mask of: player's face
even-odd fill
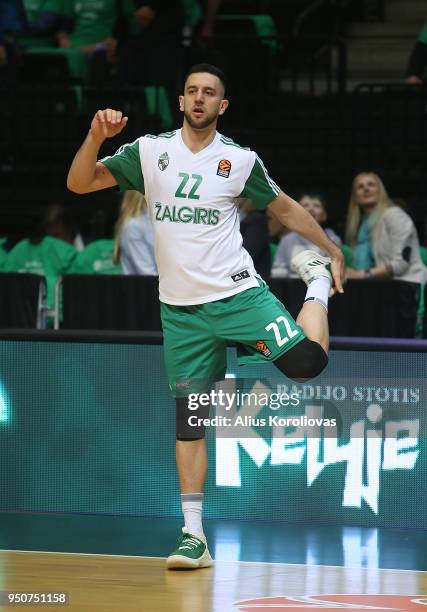
[[[319,223],[326,221],[327,215],[322,203],[319,199],[314,197],[304,196],[300,201],[301,206],[311,214],[315,220]]]
[[[360,175],[357,179],[354,188],[357,201],[360,206],[369,208],[375,206],[378,202],[380,191],[379,186],[374,176],[368,174],[364,175]]]
[[[209,73],[194,73],[189,76],[185,84],[184,95],[179,97],[180,110],[184,112],[185,119],[192,128],[197,129],[204,129],[211,125],[216,123],[218,116],[224,113],[228,105],[228,101],[223,99],[224,91],[221,81],[216,76]]]

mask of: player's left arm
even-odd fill
[[[336,291],[343,294],[343,282],[345,273],[344,268],[344,257],[341,250],[327,235],[320,226],[314,219],[300,204],[284,193],[280,191],[276,198],[268,204],[269,209],[283,225],[296,232],[312,242],[329,255],[331,259],[331,271]]]

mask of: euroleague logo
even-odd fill
[[[217,175],[226,178],[228,178],[230,174],[231,168],[231,163],[229,160],[223,159],[218,163],[217,174]]]
[[[256,348],[267,357],[268,357],[272,354],[266,343],[262,340],[257,340],[256,344]]]
[[[423,606],[427,607],[427,596],[415,595],[356,595],[335,594],[331,595],[295,596],[264,597],[235,602],[234,607],[240,612],[276,612],[294,610],[321,610],[325,612],[343,609],[362,612],[368,610],[403,612],[409,612],[417,610],[421,612]]]

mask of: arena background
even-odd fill
[[[2,511],[92,513],[180,517],[180,506],[173,448],[175,435],[174,404],[168,390],[163,361],[163,347],[159,344],[95,343],[75,336],[74,341],[1,340],[0,479]],[[426,487],[425,387],[426,353],[377,351],[332,350],[327,376],[320,376],[313,384],[297,386],[306,398],[293,414],[303,414],[312,406],[322,406],[329,414],[342,415],[342,436],[339,443],[314,434],[298,440],[281,436],[272,443],[271,430],[264,429],[255,439],[222,438],[214,428],[209,429],[209,451],[212,467],[209,474],[205,512],[206,518],[280,520],[306,523],[427,528]],[[237,376],[247,391],[260,379],[265,388],[276,389],[279,381],[274,366],[237,366],[234,348],[229,349],[229,376]],[[311,399],[319,393],[331,401]],[[357,424],[349,439],[349,426]]]
[[[343,238],[352,180],[359,171],[372,170],[380,175],[392,199],[412,217],[421,243],[420,253],[427,264],[426,174],[427,164],[427,78],[407,82],[414,64],[427,58],[426,0],[223,0],[211,38],[201,37],[197,14],[187,15],[189,28],[168,16],[162,21],[176,42],[162,30],[133,61],[138,69],[143,63],[156,69],[140,82],[122,80],[116,59],[104,74],[102,62],[86,63],[79,49],[33,49],[20,33],[4,27],[4,10],[19,6],[20,0],[0,3],[0,423],[0,587],[12,591],[69,590],[72,611],[135,612],[248,609],[297,605],[321,609],[366,605],[407,611],[426,605],[427,579],[426,341],[427,335],[426,287],[393,280],[349,280],[344,294],[330,302],[329,321],[334,340],[327,374],[300,389],[304,400],[294,413],[338,417],[339,442],[324,430],[292,438],[292,430],[249,428],[251,436],[235,439],[216,429],[208,432],[210,467],[204,501],[204,527],[216,567],[192,573],[164,572],[165,560],[183,524],[175,462],[175,411],[164,371],[156,277],[110,276],[111,249],[104,264],[97,259],[78,274],[62,269],[47,279],[47,300],[42,277],[5,265],[17,243],[34,236],[52,205],[61,205],[68,228],[79,232],[86,246],[112,238],[122,196],[116,189],[80,196],[66,189],[67,172],[98,108],[118,108],[130,118],[125,131],[102,146],[101,157],[146,133],[157,134],[182,125],[176,102],[187,67],[205,60],[225,69],[231,106],[219,123],[220,132],[257,152],[276,183],[293,198],[308,190],[325,196],[330,227]],[[275,390],[288,384],[270,367],[237,367],[234,349],[229,347],[228,383],[233,388]],[[295,316],[306,292],[302,282],[276,279],[269,286]],[[119,12],[127,0],[75,0],[75,6],[108,4]],[[132,32],[117,28],[120,56]],[[216,0],[181,0],[188,6],[203,8]],[[163,14],[180,3],[154,2]],[[59,273],[62,290],[54,295]],[[27,8],[39,0],[22,0]]]

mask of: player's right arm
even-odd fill
[[[128,118],[122,116],[122,112],[111,109],[98,110],[92,121],[88,135],[80,148],[76,154],[70,167],[67,179],[67,185],[68,189],[76,193],[82,194],[97,191],[118,185],[117,181],[105,165],[97,161],[99,151],[102,144],[107,138],[113,137],[120,133],[127,124]]]

